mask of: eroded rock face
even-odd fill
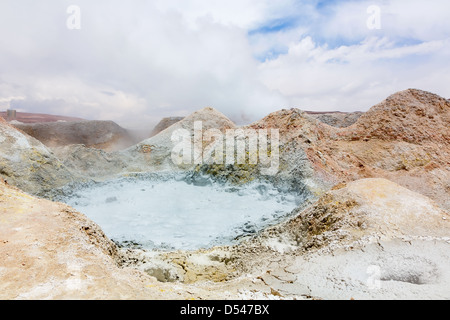
[[[64,165],[55,157],[53,153],[37,140],[27,135],[20,132],[4,122],[0,122],[0,174],[3,179],[27,192],[40,195],[54,188],[61,187],[71,182],[73,177]]]

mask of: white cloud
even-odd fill
[[[241,115],[259,117],[284,101],[282,97],[272,93],[259,83],[256,77],[258,61],[254,60],[247,36],[247,30],[230,23],[226,25],[202,15],[197,17],[193,27],[180,10],[158,10],[152,3],[141,1],[132,6],[118,1],[97,2],[79,1],[82,14],[81,31],[70,31],[65,28],[66,11],[64,5],[44,6],[30,3],[33,16],[28,11],[14,23],[13,13],[18,9],[16,5],[6,6],[0,12],[13,18],[3,20],[2,30],[6,30],[6,24],[17,25],[15,36],[12,32],[2,32],[0,54],[4,61],[8,61],[3,69],[2,78],[17,83],[26,101],[66,101],[65,107],[58,110],[90,118],[110,118],[126,125],[134,125],[144,117],[126,119],[126,115],[142,113],[153,119],[176,114],[186,115],[204,106],[213,106],[238,120]],[[53,104],[49,104],[45,112],[58,112]],[[11,95],[11,89],[3,88],[2,96]],[[114,96],[104,95],[103,91],[116,92]],[[44,108],[44,103],[37,103],[40,108]]]
[[[291,11],[293,6],[300,1],[290,0],[279,0],[275,1],[263,0],[230,0],[226,1],[220,0],[185,0],[181,1],[177,0],[156,0],[154,2],[156,7],[163,12],[172,11],[179,12],[188,21],[191,26],[195,26],[196,21],[200,18],[209,17],[213,22],[229,26],[239,27],[247,30],[273,19],[285,16],[287,12]]]
[[[8,100],[37,112],[61,113],[93,119],[110,119],[126,126],[150,126],[164,116],[184,115],[206,106],[213,106],[234,119],[256,120],[273,111],[291,106],[313,109],[334,109],[349,110],[366,109],[395,91],[415,87],[450,96],[448,58],[450,54],[450,20],[446,17],[449,7],[448,1],[364,1],[332,2],[323,8],[315,8],[318,1],[290,0],[275,1],[259,0],[202,1],[198,0],[135,0],[131,3],[117,0],[76,0],[81,9],[81,30],[66,29],[67,8],[73,1],[41,2],[28,0],[4,1],[0,4],[0,106],[6,105]],[[379,3],[382,15],[382,29],[374,31],[366,28],[367,6]],[[288,28],[266,32],[264,28],[275,22],[294,21]],[[260,57],[271,57],[266,62],[259,61]]]
[[[450,11],[450,2],[446,0],[432,0],[428,1],[416,0],[393,0],[389,1],[385,0],[364,0],[360,1],[336,2],[331,8],[329,13],[323,16],[320,22],[320,26],[315,25],[312,27],[321,31],[318,33],[329,39],[336,37],[348,40],[358,40],[375,35],[380,36],[387,36],[393,39],[413,39],[419,41],[429,41],[442,39],[450,37],[450,21],[447,16]],[[367,12],[367,8],[372,5],[380,7],[381,21],[381,30],[371,30],[367,28],[367,19],[371,16]]]
[[[418,88],[432,91],[445,96],[450,94],[447,84],[450,79],[450,68],[447,63],[450,46],[450,40],[432,41],[415,45],[398,47],[385,38],[371,38],[361,43],[350,46],[343,46],[332,49],[317,44],[308,36],[299,42],[291,45],[287,54],[281,55],[276,59],[263,63],[261,69],[262,80],[268,88],[279,91],[282,95],[289,98],[289,105],[312,110],[334,110],[349,111],[360,110],[364,111],[392,93],[409,88]]]

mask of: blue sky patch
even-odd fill
[[[286,30],[292,29],[298,26],[299,24],[298,18],[290,17],[285,17],[287,18],[276,19],[278,20],[271,21],[255,29],[249,31],[247,35],[251,36],[259,34],[264,34],[280,32]]]

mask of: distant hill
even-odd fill
[[[44,114],[33,113],[29,113],[17,112],[15,120],[24,123],[40,123],[49,122],[66,121],[68,122],[81,121],[85,119],[80,118],[64,116]],[[7,113],[6,111],[4,112],[0,112],[0,116],[4,119],[8,118],[7,117]]]
[[[95,148],[110,151],[130,146],[138,142],[133,140],[128,131],[112,121],[86,121],[72,121],[56,122],[34,123],[10,123],[16,128],[39,140],[45,145],[50,148],[76,144],[82,144],[89,148]]]
[[[178,122],[179,122],[185,118],[183,117],[166,117],[168,118],[163,118],[156,126],[153,130],[150,135],[150,137],[152,137],[158,134],[169,127]]]

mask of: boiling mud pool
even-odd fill
[[[136,246],[146,249],[164,249],[169,250],[178,249],[189,250],[236,243],[236,239],[242,236],[254,233],[285,218],[298,204],[298,198],[291,194],[283,194],[269,184],[256,183],[245,187],[235,187],[212,183],[200,186],[190,183],[183,179],[148,179],[125,179],[87,186],[74,190],[70,196],[62,200],[86,215],[100,226],[107,236],[116,242],[125,246]]]

